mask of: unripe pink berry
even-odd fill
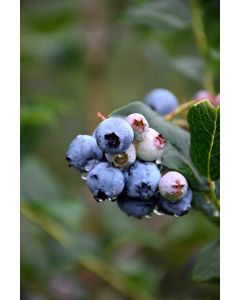
[[[207,99],[211,102],[212,101],[214,97],[212,93],[208,91],[204,90],[202,90],[198,91],[195,95],[194,98],[200,101],[200,100]]]
[[[126,121],[130,124],[134,132],[134,135],[135,139],[139,141],[143,139],[147,131],[148,131],[149,125],[145,117],[141,114],[137,113],[132,113],[134,114],[131,114],[126,117]]]
[[[186,195],[188,188],[188,184],[185,178],[182,174],[179,173],[174,171],[170,171],[161,177],[159,184],[159,191],[163,198],[170,201],[177,201],[181,199]]]
[[[162,153],[164,148],[167,143],[166,139],[160,134],[155,130],[151,128],[149,128],[145,135],[144,139],[138,143],[137,142],[136,148],[137,146],[137,156],[141,159],[145,161],[155,161],[161,159]]]
[[[220,94],[218,94],[211,102],[214,107],[216,107],[220,105]]]

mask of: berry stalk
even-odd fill
[[[215,190],[215,183],[211,181],[208,182],[209,189],[208,193],[209,199],[216,207],[218,210],[219,212],[220,210],[220,201],[216,195]]]
[[[202,12],[202,10],[198,2],[198,0],[190,0],[191,5],[192,9],[192,20],[193,32],[196,40],[196,44],[198,48],[199,52],[202,57],[204,61],[204,79],[203,79],[205,88],[208,92],[209,91],[214,94],[215,93],[214,82],[214,76],[210,63],[209,51],[209,47],[207,39],[204,28]]]
[[[198,101],[195,99],[193,100],[192,100],[182,104],[174,111],[165,116],[165,120],[170,121],[176,117],[178,115],[182,113],[188,109],[194,104]]]

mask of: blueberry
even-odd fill
[[[137,155],[141,160],[148,161],[152,161],[161,160],[162,153],[164,148],[167,143],[166,139],[164,138],[162,134],[160,134],[155,130],[151,128],[149,128],[145,135],[144,139],[143,140],[138,142],[136,146],[137,148]]]
[[[92,160],[94,161],[98,161],[102,160],[103,156],[102,152],[98,146],[94,137],[87,135],[78,135],[71,143],[68,150],[66,155],[66,159],[69,163],[69,166],[72,166],[78,170],[82,172],[83,171],[89,171],[91,168],[91,163],[87,163]],[[87,170],[86,168],[87,165]]]
[[[170,171],[161,177],[161,179],[159,183],[159,191],[162,196],[167,200],[172,201],[170,202],[175,202],[184,197],[187,192],[188,187],[188,183],[183,175],[179,173],[174,171]]]
[[[111,117],[106,119],[99,124],[96,130],[95,136],[96,136],[97,143],[100,149],[104,152],[113,154],[117,154],[124,153],[129,147],[133,141],[134,137],[133,131],[130,125],[123,118],[119,117]]]
[[[117,201],[119,208],[129,216],[132,216],[139,219],[147,215],[150,215],[153,211],[155,207],[155,198],[152,198],[144,200],[140,198],[132,198],[128,196],[124,193],[123,193],[118,197],[118,201]]]
[[[127,149],[125,153],[119,154],[111,154],[107,153],[105,154],[106,158],[109,162],[113,163],[115,167],[123,168],[123,169],[127,168],[135,162],[136,158],[136,151],[134,143],[133,145],[132,143],[128,149]]]
[[[168,90],[164,89],[153,89],[145,98],[145,103],[149,106],[154,110],[158,112],[159,114],[163,116],[168,114],[174,111],[178,106],[179,105],[178,100],[174,94]]]
[[[157,210],[168,215],[181,216],[187,213],[191,207],[192,196],[192,192],[189,188],[186,194],[186,195],[177,202],[174,203],[167,200],[162,197],[160,193],[156,198]]]
[[[88,173],[87,180],[87,184],[90,190],[98,201],[103,200],[109,199],[113,199],[115,198],[123,191],[125,183],[124,177],[121,171],[118,169],[114,167],[109,163],[105,162],[101,162]]]
[[[136,161],[128,170],[124,172],[126,193],[129,197],[147,199],[153,196],[156,192],[161,176],[160,171],[154,163]]]
[[[137,113],[132,113],[134,114],[131,114],[126,117],[126,121],[130,124],[134,132],[134,138],[139,141],[143,139],[147,131],[148,131],[149,125],[145,117],[141,114]]]

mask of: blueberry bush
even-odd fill
[[[122,0],[118,1],[92,0],[49,0],[37,1],[21,0],[21,299],[76,300],[80,299],[183,300],[219,300],[219,285],[220,157],[219,8],[219,0],[191,0]],[[117,124],[100,125],[118,118]]]

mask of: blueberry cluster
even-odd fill
[[[71,143],[67,152],[66,157],[69,165],[80,171],[96,201],[100,202],[105,200],[116,201],[120,209],[128,215],[138,218],[151,216],[154,212],[159,215],[165,214],[177,216],[181,216],[187,213],[191,206],[192,193],[184,176],[177,172],[173,171],[167,171],[163,172],[162,165],[162,154],[167,142],[163,135],[150,127],[145,117],[137,112],[126,117],[115,116],[102,120],[92,135],[78,135]]]

